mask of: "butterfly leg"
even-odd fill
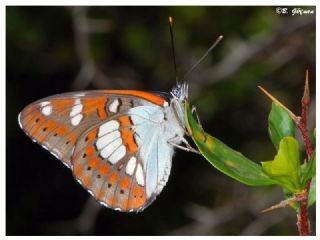
[[[202,131],[203,129],[202,125],[200,119],[200,118],[197,112],[197,110],[195,106],[192,106],[191,111],[192,114],[196,113],[195,114],[197,121],[197,122],[200,127]],[[191,133],[189,133],[189,132],[186,128],[185,130],[185,134],[190,137],[192,137]]]
[[[197,110],[195,106],[192,106],[191,111],[192,114],[196,113],[195,114],[197,121],[198,124],[201,128],[203,130],[202,124],[201,123],[200,118],[197,112]]]
[[[168,140],[168,143],[175,147],[185,151],[192,152],[198,154],[200,154],[199,151],[192,147],[185,138],[178,138],[187,146],[183,146],[175,143],[175,139],[176,141],[178,136]]]
[[[195,153],[200,154],[200,152],[196,149],[191,146],[185,138],[182,138],[182,141],[190,151]]]

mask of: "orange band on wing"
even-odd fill
[[[98,170],[101,175],[106,175],[109,171],[110,170],[108,166],[107,165],[104,165],[100,166],[99,170]]]
[[[64,126],[60,124],[56,121],[52,120],[48,120],[46,119],[41,116],[36,117],[41,120],[38,121],[38,123],[42,123],[37,126],[29,130],[30,135],[35,137],[36,140],[42,143],[47,135],[48,134],[41,134],[38,132],[42,131],[50,133],[50,132],[53,134],[58,135],[61,137],[66,135],[67,133],[68,135],[68,129]]]
[[[124,176],[121,180],[119,185],[121,189],[123,189],[128,192],[130,189],[129,190],[130,186],[131,180],[129,177]]]
[[[82,177],[83,173],[83,166],[82,165],[78,165],[74,167],[74,175],[78,178]]]
[[[114,191],[113,190],[107,194],[105,201],[110,207],[113,207],[115,203],[116,199],[114,195]],[[114,172],[111,173],[108,179],[108,185],[111,184],[110,186],[116,186],[117,180],[118,182],[119,177],[118,173],[114,171]],[[115,187],[111,188],[109,189],[115,189],[113,188]]]
[[[86,152],[87,156],[92,156],[94,154],[95,150],[94,146],[90,146],[86,148]]]
[[[138,148],[135,141],[134,137],[134,133],[132,129],[129,127],[133,124],[132,123],[129,117],[129,116],[121,116],[123,117],[119,117],[120,124],[122,127],[120,130],[122,139],[124,143],[124,144],[129,152],[129,153],[133,153],[137,151]]]
[[[102,120],[106,119],[107,118],[107,114],[105,108],[106,103],[108,100],[108,98],[106,97],[88,97],[81,100],[83,101],[84,109],[82,113],[86,113],[89,114],[94,111],[97,111],[98,117]]]
[[[153,103],[162,107],[163,107],[165,102],[166,102],[164,98],[154,94],[142,91],[130,90],[103,90],[102,92],[104,93],[124,95],[129,95],[142,98]]]
[[[91,177],[86,175],[86,177],[85,175],[82,179],[82,183],[85,187],[89,188],[92,184]]]
[[[134,184],[132,187],[132,190],[128,200],[128,209],[136,209],[141,207],[145,204],[146,200],[146,197],[145,193],[144,188],[139,186],[138,184]]]
[[[99,165],[101,161],[96,157],[92,157],[94,158],[90,158],[88,162],[88,165],[94,169],[96,169]]]
[[[99,129],[95,128],[89,132],[85,140],[86,141],[92,141],[96,138],[98,130]]]

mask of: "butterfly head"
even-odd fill
[[[177,83],[177,84],[171,91],[170,93],[171,97],[170,105],[173,109],[178,119],[178,120],[182,126],[185,126],[184,114],[185,102],[188,98],[188,84],[185,82],[181,83],[183,84]]]
[[[187,82],[183,82],[182,84],[178,83],[177,84],[172,90],[170,93],[172,95],[173,99],[178,100],[180,102],[184,102],[188,97],[188,86]]]

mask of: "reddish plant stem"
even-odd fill
[[[300,130],[301,131],[304,142],[305,145],[307,158],[306,157],[305,163],[308,162],[311,157],[312,153],[312,147],[311,142],[307,128],[307,124],[305,121],[305,124],[300,123],[299,122],[298,127]]]
[[[302,236],[309,236],[310,234],[309,218],[308,211],[308,195],[310,187],[311,180],[308,180],[305,187],[303,194],[304,194],[304,198],[299,202],[299,207],[300,209],[297,217],[298,219],[297,223],[299,231],[299,234]]]
[[[303,97],[301,102],[302,104],[301,118],[297,121],[297,125],[300,130],[302,134],[305,146],[306,152],[306,158],[304,162],[306,163],[310,160],[312,153],[312,148],[310,139],[307,126],[307,117],[310,100],[309,95],[308,70],[307,72],[306,70],[306,75],[304,93]],[[300,208],[299,212],[297,216],[298,221],[297,222],[299,233],[302,236],[306,236],[310,235],[310,230],[308,212],[308,196],[310,188],[311,183],[311,179],[309,179],[306,183],[303,193],[303,197],[301,201],[299,202]]]
[[[311,180],[307,180],[303,193],[304,194],[304,198],[299,202],[300,208],[300,210],[298,214],[298,218],[297,225],[298,223],[299,234],[302,236],[307,236],[310,234],[310,230],[308,212],[308,197],[310,186]],[[298,125],[303,137],[306,150],[306,154],[307,156],[305,162],[308,162],[312,154],[312,150],[310,138],[307,130],[307,126],[306,125],[307,121],[301,121]]]

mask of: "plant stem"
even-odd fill
[[[310,160],[312,153],[312,148],[307,126],[307,115],[309,107],[310,102],[309,91],[308,74],[308,70],[306,70],[305,86],[304,90],[304,94],[301,101],[302,107],[301,117],[298,122],[297,120],[297,125],[300,130],[302,134],[305,146],[306,152],[306,156],[305,163],[306,163]],[[303,199],[299,202],[300,208],[299,212],[297,216],[297,223],[299,231],[300,236],[307,236],[310,234],[310,230],[308,212],[308,196],[310,188],[311,180],[310,178],[306,183],[303,193]]]

